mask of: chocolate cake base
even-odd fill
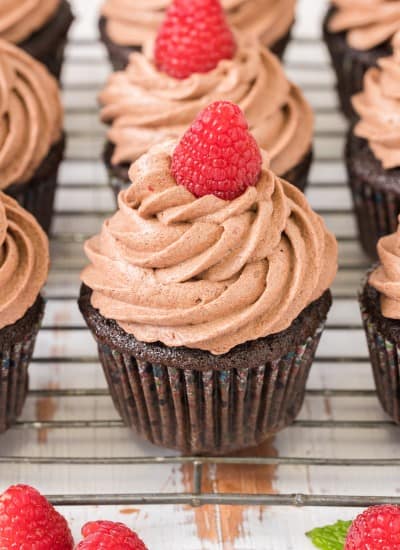
[[[324,39],[328,48],[332,62],[337,78],[337,88],[342,112],[349,119],[353,118],[355,115],[351,102],[351,97],[356,93],[362,90],[363,86],[363,78],[366,71],[370,68],[376,65],[379,58],[388,56],[392,54],[392,49],[390,41],[383,44],[370,50],[364,51],[354,49],[348,45],[345,32],[339,33],[331,33],[328,29],[329,22],[332,16],[335,12],[335,8],[330,8],[324,21],[323,29]]]
[[[21,413],[25,401],[28,388],[28,368],[33,352],[35,342],[44,311],[44,300],[39,296],[34,304],[26,313],[23,318],[15,323],[0,330],[0,433],[6,431],[16,420]]]
[[[114,70],[115,71],[124,70],[128,64],[130,55],[134,52],[142,52],[142,45],[123,46],[119,45],[112,41],[107,32],[107,20],[103,15],[99,20],[99,27],[100,37],[107,50],[109,59]],[[282,59],[287,46],[291,39],[292,26],[286,34],[269,47],[270,50],[281,59]]]
[[[79,303],[80,309],[97,342],[100,358],[114,403],[124,422],[140,435],[155,444],[194,454],[222,454],[257,445],[294,421],[302,406],[307,378],[331,303],[331,295],[329,291],[304,310],[286,331],[240,345],[223,355],[217,356],[205,351],[180,347],[170,348],[160,343],[143,343],[124,331],[115,321],[104,318],[91,304],[91,290],[82,285]]]
[[[120,191],[128,188],[130,184],[129,171],[131,165],[127,163],[123,164],[115,165],[111,162],[114,150],[114,146],[111,142],[107,142],[104,149],[103,158],[108,174],[108,182],[117,201]],[[313,151],[311,148],[310,150],[299,163],[281,177],[304,192],[307,186],[309,174],[313,159]]]
[[[60,78],[68,32],[74,19],[70,5],[67,0],[62,0],[58,9],[54,16],[39,30],[32,34],[29,38],[18,44],[25,51],[44,64],[53,75],[58,79]]]
[[[396,423],[400,425],[400,321],[385,318],[381,312],[379,292],[366,283],[359,297],[362,316],[367,338],[374,378],[379,399],[384,410]]]
[[[14,184],[4,190],[4,192],[15,199],[27,210],[32,213],[46,232],[50,232],[54,208],[55,195],[58,183],[58,173],[60,164],[63,159],[65,147],[65,135],[63,134],[60,140],[53,146],[45,159],[44,159],[31,180],[22,184]]]
[[[382,236],[392,233],[397,229],[400,210],[400,169],[385,170],[379,160],[375,157],[366,140],[356,137],[351,129],[348,135],[346,149],[346,161],[348,176],[348,181],[352,192],[354,209],[356,216],[360,241],[365,252],[373,259],[377,258],[376,244]]]

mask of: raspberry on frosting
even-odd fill
[[[256,184],[261,170],[262,158],[260,150],[254,137],[250,134],[248,124],[242,112],[238,106],[230,102],[223,101],[211,104],[199,114],[191,126],[184,135],[175,150],[172,160],[172,172],[178,184],[184,186],[196,197],[212,194],[225,200],[232,200],[242,195],[247,188]]]
[[[215,68],[222,59],[233,59],[236,49],[236,43],[233,35],[226,20],[224,12],[219,0],[174,0],[158,33],[155,45],[155,58],[157,66],[160,70],[177,79],[184,79],[195,73],[206,73]]]

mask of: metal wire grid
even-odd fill
[[[400,458],[367,459],[361,458],[330,458],[281,456],[236,458],[228,457],[188,457],[166,456],[133,457],[75,457],[57,456],[43,457],[2,455],[0,459],[0,465],[13,464],[46,465],[79,465],[89,468],[100,465],[190,465],[193,469],[193,485],[191,493],[179,493],[68,495],[54,495],[49,497],[54,504],[66,506],[106,505],[185,504],[196,506],[207,504],[294,506],[362,507],[382,502],[400,504],[400,497],[302,494],[248,494],[206,493],[203,489],[204,468],[210,465],[276,466],[365,467],[387,467],[400,466]],[[20,421],[11,429],[20,430],[114,428],[124,427],[122,421],[116,420],[51,420],[47,421],[25,420]],[[336,429],[385,429],[395,424],[389,420],[297,420],[294,425],[303,429],[317,428]],[[30,395],[35,398],[59,398],[78,397],[88,399],[109,395],[107,389],[65,389],[31,390]],[[376,395],[373,390],[308,389],[305,396],[342,397],[353,399]],[[91,364],[99,362],[97,357],[88,356],[80,357],[36,357],[32,363],[45,364]],[[52,235],[53,242],[65,244],[81,244],[89,235],[71,232]],[[337,356],[326,358],[320,357],[315,360],[316,365],[326,363],[356,363],[368,365],[365,357],[345,357]],[[89,215],[101,219],[105,218],[108,212],[69,210],[57,211],[57,217],[69,217],[82,218]],[[368,267],[366,262],[342,263],[339,270],[359,273],[360,278]],[[52,269],[52,273],[74,272],[78,278],[80,266],[59,264],[55,258]],[[86,327],[56,324],[44,327],[43,331],[87,331]],[[97,107],[77,107],[67,109],[67,113],[98,116]],[[346,216],[352,214],[345,208],[318,210],[322,216]],[[73,190],[89,190],[104,188],[103,184],[74,182]],[[361,323],[348,324],[329,324],[330,329],[356,330],[361,328]],[[322,68],[320,63],[291,63],[296,70]],[[89,137],[101,137],[99,132],[71,131],[70,136]],[[66,89],[94,91],[95,85],[76,84]],[[313,189],[340,187],[338,183],[323,183],[313,182]],[[344,134],[340,131],[331,132],[317,131],[317,137],[338,137]],[[51,294],[47,301],[71,300],[75,296]],[[344,235],[338,238],[339,244],[355,243],[355,237]],[[74,59],[74,64],[88,64],[94,61],[81,56]],[[337,111],[333,108],[316,109],[317,113],[329,115]],[[302,88],[317,91],[321,89],[319,84],[310,83]],[[325,158],[317,156],[318,162],[338,162],[338,158]],[[333,298],[349,298],[351,294],[335,292]],[[92,41],[75,41],[74,45],[93,45]],[[66,161],[81,162],[83,158],[70,156]],[[97,155],[92,157],[85,157],[85,161],[98,161]],[[302,39],[302,43],[315,41]]]

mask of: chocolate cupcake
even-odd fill
[[[394,55],[379,60],[378,67],[371,68],[365,75],[363,91],[353,97],[353,106],[360,119],[349,132],[346,149],[346,161],[361,243],[364,249],[371,258],[376,259],[376,246],[380,237],[397,230],[397,218],[400,212],[400,33],[393,39]]]
[[[212,62],[204,72],[196,71],[186,59],[182,62],[184,45],[179,51],[180,59],[175,59],[168,48],[171,38],[161,26],[155,46],[149,45],[148,52],[132,54],[128,67],[122,72],[113,73],[99,98],[102,106],[101,120],[110,125],[104,159],[109,175],[110,184],[116,196],[123,189],[129,186],[128,166],[152,146],[168,138],[180,138],[198,112],[211,102],[218,100],[232,100],[241,107],[260,146],[270,153],[272,170],[302,190],[306,187],[312,159],[312,145],[314,122],[312,110],[299,88],[289,82],[278,59],[256,40],[239,34],[235,38],[229,57],[214,57]],[[224,44],[233,39],[221,13],[221,25],[227,34]],[[191,51],[195,48],[189,40],[196,40],[196,32],[184,44]],[[216,48],[212,47],[208,57],[215,55]],[[165,24],[168,32],[168,20]],[[176,50],[174,40],[172,46]]]
[[[63,114],[57,81],[49,73],[45,67],[23,51],[4,40],[0,40],[0,93],[1,101],[0,124],[0,190],[13,197],[37,218],[46,232],[50,230],[59,166],[63,156],[65,145],[65,138],[62,130]]]
[[[12,43],[24,50],[47,67],[47,68],[56,78],[60,77],[68,33],[73,17],[70,5],[67,0],[3,0],[0,4],[0,38]]]
[[[11,198],[0,192],[0,380],[0,433],[9,428],[20,414],[25,401],[28,387],[28,366],[32,355],[36,337],[43,314],[44,304],[40,292],[47,278],[49,263],[48,241],[44,233],[34,218]]]
[[[366,71],[372,67],[376,66],[379,59],[388,56],[392,53],[391,42],[393,36],[400,28],[400,4],[391,0],[341,0],[331,0],[332,5],[324,21],[324,36],[337,77],[337,85],[341,108],[344,114],[351,119],[354,115],[351,102],[351,97],[362,89],[363,78]]]
[[[261,156],[240,109],[229,102],[216,102],[201,113],[179,143],[172,140],[155,146],[130,168],[132,186],[120,193],[118,213],[104,223],[101,233],[86,243],[85,250],[91,264],[83,271],[80,307],[84,317],[98,344],[99,354],[115,405],[126,424],[153,443],[195,454],[220,454],[256,445],[293,422],[302,406],[307,378],[331,302],[329,288],[336,274],[337,244],[320,217],[313,212],[303,193],[271,172],[267,155]]]
[[[145,0],[105,0],[102,8],[99,26],[102,40],[106,47],[114,70],[123,70],[129,62],[129,57],[132,52],[142,51],[143,46],[149,41],[153,41],[159,27],[172,0]],[[230,24],[239,30],[259,39],[278,56],[282,58],[287,45],[290,41],[291,31],[295,18],[296,0],[222,0],[222,4],[226,11]]]
[[[400,425],[400,284],[400,226],[395,233],[381,238],[377,246],[380,263],[368,274],[366,282],[360,296],[360,302],[363,321],[366,332],[373,372],[379,399],[384,409],[396,423]]]

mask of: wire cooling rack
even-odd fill
[[[369,263],[359,250],[342,160],[342,150],[346,125],[337,111],[332,75],[323,46],[317,38],[299,35],[292,43],[288,53],[287,68],[290,77],[302,87],[316,111],[315,160],[308,195],[312,204],[338,236],[340,252],[340,271],[333,290],[335,304],[315,362],[303,412],[293,426],[276,438],[277,455],[218,458],[180,457],[138,441],[125,429],[114,411],[103,379],[92,339],[76,307],[80,270],[85,262],[82,250],[84,240],[97,231],[103,219],[112,212],[113,202],[100,159],[105,131],[98,122],[96,96],[109,71],[103,51],[94,38],[74,38],[69,48],[64,90],[69,145],[57,199],[57,213],[52,242],[53,263],[47,291],[47,313],[31,369],[32,385],[24,415],[3,439],[0,449],[0,466],[3,480],[7,479],[7,467],[20,468],[26,478],[36,475],[41,466],[50,466],[61,469],[79,467],[79,475],[74,482],[74,470],[68,470],[70,493],[50,497],[55,504],[66,506],[108,505],[187,504],[195,507],[205,504],[334,507],[359,507],[381,502],[400,503],[396,487],[396,470],[400,465],[400,458],[395,451],[398,435],[393,423],[385,417],[377,402],[356,300],[357,288]],[[203,480],[209,467],[222,465],[258,468],[267,466],[276,467],[283,489],[278,492],[211,492]],[[140,476],[141,468],[171,468],[184,466],[191,469],[191,485],[184,490],[136,491],[113,490],[113,485],[104,486],[104,473],[115,467],[128,467],[131,477]],[[297,491],[297,480],[285,481],[285,470],[300,468],[322,473],[325,481],[299,485],[309,490]],[[94,478],[96,491],[87,490],[83,478]],[[347,475],[348,470],[357,474],[364,482]],[[110,438],[110,446],[99,443],[102,438]],[[319,439],[327,442],[322,452]],[[373,490],[369,491],[369,476]]]

